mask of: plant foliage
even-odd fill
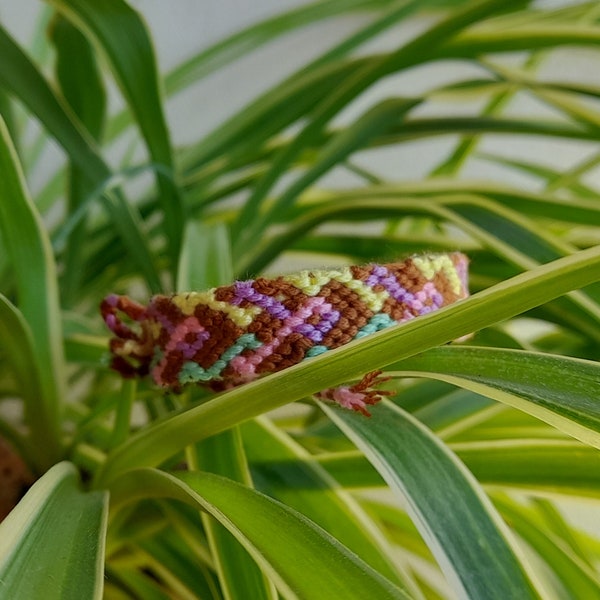
[[[37,480],[0,526],[0,598],[207,599],[352,598],[600,598],[600,537],[575,518],[583,505],[597,522],[600,509],[600,231],[599,179],[600,88],[575,67],[566,75],[556,64],[586,60],[599,70],[600,14],[596,1],[555,3],[495,0],[323,0],[256,24],[196,54],[165,74],[159,67],[151,33],[141,14],[124,0],[46,0],[32,47],[25,49],[0,25],[0,431]],[[391,261],[410,253],[459,249],[471,256],[471,299],[355,342],[255,382],[217,395],[198,388],[166,395],[145,381],[123,381],[106,366],[107,334],[96,308],[106,293],[129,293],[143,301],[152,293],[205,288],[290,266]],[[332,41],[328,49],[191,143],[176,140],[166,112],[167,102],[231,63],[307,25],[334,26],[351,16],[355,31]],[[374,408],[371,419],[317,402],[311,394],[384,368],[394,395]],[[49,146],[62,150],[56,169],[40,169]],[[108,89],[117,89],[124,108],[112,109]],[[467,343],[444,345],[468,335]]]

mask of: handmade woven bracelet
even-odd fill
[[[126,377],[150,375],[158,386],[178,390],[188,383],[206,384],[215,389],[231,387],[286,368],[385,328],[433,311],[467,296],[467,258],[462,253],[417,255],[398,263],[357,266],[328,270],[309,270],[272,279],[257,278],[203,291],[154,296],[146,308],[125,296],[109,295],[101,304],[102,317],[115,335],[110,341],[112,367]],[[128,326],[117,315],[123,312],[134,324]],[[322,397],[337,400],[324,392]]]

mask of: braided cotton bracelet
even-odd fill
[[[102,317],[115,336],[111,339],[112,367],[126,377],[150,375],[158,386],[178,390],[187,383],[207,384],[215,390],[234,386],[283,369],[387,327],[433,311],[467,296],[467,258],[462,253],[416,255],[402,262],[380,265],[374,264],[329,270],[309,270],[272,279],[261,278],[239,282],[205,291],[153,296],[147,308],[124,296],[109,295],[101,304]],[[132,328],[119,319],[118,312],[124,313],[134,323]],[[344,403],[332,393],[323,392],[322,397]],[[365,391],[360,386],[355,386],[357,395]]]

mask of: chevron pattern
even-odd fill
[[[428,313],[467,296],[467,256],[457,253],[415,256],[398,263],[346,267],[341,269],[304,271],[271,279],[259,278],[199,292],[154,296],[146,308],[124,296],[109,295],[101,305],[102,316],[115,335],[110,342],[113,368],[125,376],[150,374],[157,386],[178,390],[186,384],[206,384],[216,389],[234,386],[286,368],[385,328]],[[128,326],[118,317],[123,312],[131,322]]]

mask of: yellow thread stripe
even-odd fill
[[[298,273],[288,275],[283,277],[283,280],[295,286],[308,296],[314,296],[318,294],[324,285],[333,280],[340,282],[350,289],[354,291],[365,304],[374,312],[379,312],[382,308],[385,301],[389,298],[389,294],[387,290],[383,290],[379,292],[375,292],[372,288],[361,281],[354,279],[354,275],[349,267],[345,267],[338,270],[324,270],[302,271]]]
[[[127,356],[138,353],[140,349],[140,344],[133,340],[129,339],[124,342],[121,348],[117,348],[113,351],[116,355]]]
[[[316,270],[311,271],[307,270],[281,277],[284,281],[299,289],[308,296],[314,296],[318,294],[323,286],[327,284],[331,279],[332,271]]]
[[[162,328],[161,324],[155,321],[150,321],[147,326],[147,330],[148,330],[152,339],[157,340],[160,335]]]
[[[446,255],[437,255],[435,256],[413,257],[413,263],[428,280],[432,280],[436,273],[443,272],[451,286],[454,294],[459,295],[462,289],[462,285],[455,265],[450,257]]]
[[[331,272],[332,279],[344,284],[345,286],[354,291],[370,310],[376,313],[381,311],[384,303],[390,296],[387,290],[376,292],[369,286],[365,282],[355,279],[350,268],[344,268],[339,271]]]
[[[376,313],[380,312],[385,302],[390,296],[388,291],[384,289],[384,290],[377,292],[360,280],[351,280],[344,285],[354,291],[370,310]]]
[[[259,314],[262,309],[257,306],[252,306],[245,308],[233,305],[223,301],[216,300],[214,296],[215,289],[211,289],[203,292],[192,292],[188,294],[177,294],[172,297],[172,301],[184,314],[188,316],[193,314],[195,309],[199,304],[203,304],[216,311],[225,313],[234,323],[240,327],[246,327],[251,324],[255,316]]]

